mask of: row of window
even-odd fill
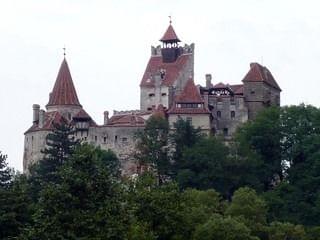
[[[230,111],[230,118],[233,119],[235,118],[235,111]],[[217,118],[221,118],[221,111],[217,111]]]
[[[149,93],[148,96],[151,97],[155,97],[155,94],[153,93]],[[167,96],[167,93],[162,93],[161,96]]]

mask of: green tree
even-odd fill
[[[145,234],[157,236],[156,239],[160,240],[179,239],[182,233],[182,220],[180,212],[181,212],[181,197],[180,192],[176,184],[172,183],[165,183],[158,186],[157,179],[149,171],[140,176],[134,185],[132,186],[130,191],[131,207],[133,211],[133,215],[135,220],[133,226],[144,226]]]
[[[193,147],[185,149],[183,153],[183,160],[180,161],[179,168],[177,172],[177,181],[180,187],[184,189],[189,187],[198,189],[203,190],[213,188],[224,195],[228,195],[231,186],[230,179],[230,175],[225,171],[225,167],[228,161],[229,151],[227,147],[224,143],[215,138],[205,138],[196,143]]]
[[[208,221],[206,223],[199,226],[195,230],[193,239],[196,240],[258,240],[258,238],[251,235],[250,230],[245,224],[233,218],[229,217],[224,217],[220,215],[215,215]]]
[[[251,189],[247,187],[243,187],[234,192],[231,203],[226,210],[226,214],[231,216],[240,218],[245,225],[252,230],[252,234],[261,238],[262,239],[266,239],[266,235],[267,231],[266,227],[267,223],[266,219],[267,215],[267,206],[264,200],[256,194],[255,190]]]
[[[284,240],[282,239],[291,240],[302,240],[306,239],[306,234],[304,229],[303,226],[299,225],[294,225],[290,223],[273,222],[270,224],[269,231],[269,239],[276,240]]]
[[[118,178],[119,168],[110,170],[110,166],[118,166],[118,160],[112,152],[102,150],[86,144],[84,144],[76,149],[74,153],[59,169],[57,173],[61,180],[59,183],[49,182],[44,185],[40,193],[39,200],[36,211],[33,218],[34,224],[24,232],[25,239],[124,239],[126,232],[126,217],[122,191]]]
[[[0,150],[0,188],[8,188],[12,179],[12,169],[9,168],[6,159],[7,161],[7,155],[3,155]]]
[[[18,236],[21,230],[30,220],[30,214],[29,209],[31,205],[30,199],[28,197],[26,185],[26,178],[22,175],[14,175],[13,170],[9,168],[6,161],[7,157],[6,155],[2,155],[0,151],[0,239],[12,239]]]
[[[137,140],[136,150],[135,156],[138,161],[140,165],[152,167],[156,172],[158,177],[159,185],[163,182],[165,177],[169,175],[170,167],[170,161],[168,157],[168,134],[169,128],[167,120],[159,116],[151,116],[147,121],[144,131],[137,132],[136,136]]]
[[[235,156],[246,161],[250,171],[258,178],[258,183],[254,178],[250,186],[255,188],[257,190],[263,190],[265,191],[271,189],[275,182],[283,178],[283,164],[281,152],[281,147],[280,143],[283,138],[280,121],[280,108],[275,107],[271,107],[260,112],[254,121],[249,121],[239,128],[235,136],[235,143],[236,150],[234,151]]]
[[[272,190],[264,195],[270,207],[270,212],[269,216],[272,221],[288,221],[297,224],[304,224],[310,226],[315,226],[320,225],[320,221],[318,217],[320,213],[320,180],[319,176],[320,166],[320,110],[312,106],[301,105],[297,106],[283,107],[281,110],[281,131],[283,137],[281,141],[281,155],[285,168],[285,177],[284,181]]]
[[[201,140],[202,136],[200,128],[196,129],[193,126],[190,122],[185,120],[181,118],[180,118],[173,124],[174,130],[170,135],[170,143],[171,143],[174,150],[173,151],[173,170],[175,173],[181,168],[181,164],[183,164],[183,153],[186,149],[191,147]]]

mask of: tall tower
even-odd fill
[[[53,89],[49,96],[49,101],[46,107],[47,111],[40,109],[40,105],[36,104],[33,105],[33,120],[32,125],[25,133],[23,164],[23,169],[26,173],[30,165],[42,159],[43,155],[41,151],[46,147],[46,137],[53,129],[55,124],[68,123],[73,125],[81,139],[86,140],[89,131],[89,127],[96,126],[95,122],[92,119],[85,111],[79,101],[77,95],[72,79],[68,65],[65,56],[59,70]]]
[[[160,40],[163,45],[155,47],[151,46],[151,56],[148,63],[140,84],[140,109],[143,111],[150,111],[156,108],[161,104],[165,109],[169,109],[173,102],[174,95],[179,94],[183,89],[189,78],[193,78],[194,72],[194,44],[189,45],[185,44],[183,47],[179,46],[180,41],[174,29],[170,20],[169,26]]]
[[[271,73],[266,67],[261,65],[258,63],[250,63],[250,69],[246,75],[243,79],[244,92],[244,96],[248,109],[248,119],[254,119],[260,110],[271,105],[278,106],[280,105],[280,95],[281,89],[274,78]]]

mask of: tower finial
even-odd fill
[[[65,58],[66,55],[66,47],[64,45],[63,50],[63,54]]]
[[[173,16],[169,15],[169,20],[170,18],[169,22],[171,26],[172,23],[172,17]]]

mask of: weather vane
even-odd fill
[[[169,20],[170,18],[169,22],[171,26],[172,23],[172,17],[173,16],[169,15]]]
[[[63,54],[65,58],[66,55],[66,47],[64,45],[63,50]]]

